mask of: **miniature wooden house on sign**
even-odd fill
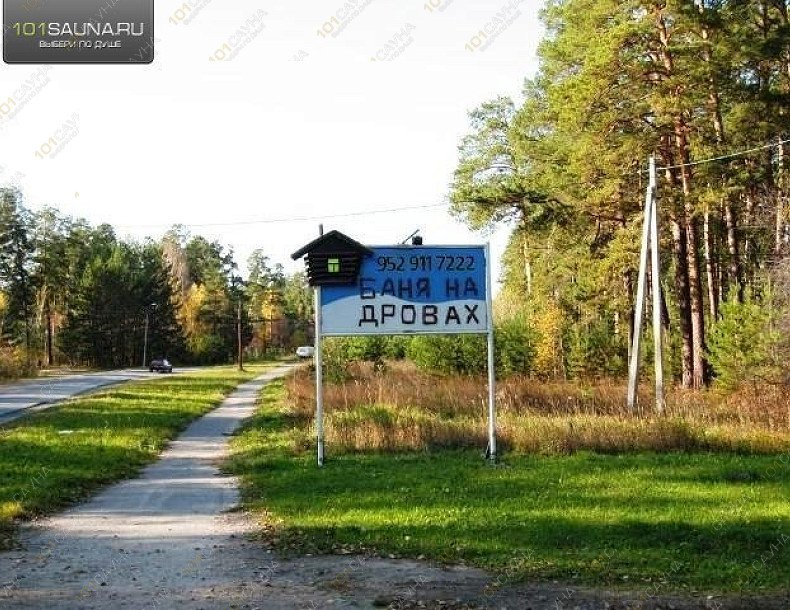
[[[357,282],[363,258],[372,254],[370,249],[338,231],[333,230],[308,244],[291,255],[294,261],[305,256],[309,286],[336,286],[351,285]]]

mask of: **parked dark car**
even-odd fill
[[[151,361],[149,368],[150,372],[172,373],[173,368],[167,359],[155,359]]]

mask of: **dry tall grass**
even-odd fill
[[[547,382],[526,378],[511,378],[497,383],[498,432],[501,445],[510,450],[533,453],[567,453],[584,449],[604,452],[702,450],[759,453],[790,451],[790,405],[780,387],[765,387],[727,397],[708,391],[695,392],[672,390],[667,397],[667,412],[661,417],[652,414],[650,388],[640,390],[640,404],[646,407],[643,413],[630,413],[624,404],[625,388],[622,383],[602,382],[586,385],[564,382]],[[484,378],[434,376],[417,371],[410,363],[390,363],[385,373],[376,373],[368,365],[354,365],[351,381],[325,386],[326,436],[333,450],[389,451],[424,450],[436,447],[484,447],[486,443],[487,388]],[[289,401],[298,420],[309,426],[314,407],[314,387],[311,373],[304,368],[291,377],[287,384]]]

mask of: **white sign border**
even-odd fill
[[[493,308],[490,248],[490,241],[483,244],[486,264],[486,289],[487,327],[486,331],[473,331],[450,333],[438,331],[419,331],[412,333],[392,333],[376,335],[322,334],[321,286],[314,287],[314,312],[315,331],[314,354],[316,393],[316,415],[317,461],[319,467],[323,467],[325,462],[324,406],[323,393],[323,337],[358,336],[412,336],[436,334],[487,335],[488,408],[488,444],[486,456],[492,463],[496,462],[497,451],[495,399],[496,395],[495,362],[495,345],[493,315]],[[466,245],[448,245],[443,244],[430,247],[462,248],[479,248],[482,244]],[[395,246],[387,245],[369,246],[373,248],[396,248],[410,249],[412,245],[400,244]]]

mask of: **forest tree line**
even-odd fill
[[[790,12],[786,0],[667,0],[663,1],[549,0],[540,14],[546,32],[539,48],[539,70],[525,83],[523,104],[501,97],[483,104],[471,114],[471,130],[462,143],[452,191],[452,210],[476,229],[510,221],[514,228],[506,255],[504,285],[498,304],[501,317],[525,317],[538,335],[539,373],[561,376],[624,374],[632,330],[640,236],[649,156],[657,157],[661,254],[662,314],[668,351],[666,365],[683,387],[703,387],[715,376],[728,376],[741,358],[743,371],[773,380],[786,359],[788,218],[790,111]],[[653,346],[643,341],[648,358]]]
[[[147,358],[167,357],[178,363],[213,364],[233,361],[237,353],[237,324],[241,318],[243,345],[251,355],[262,355],[274,348],[289,349],[306,341],[312,313],[312,297],[302,274],[287,276],[280,265],[273,265],[261,250],[255,250],[248,261],[248,277],[243,280],[232,252],[219,243],[174,227],[159,240],[131,241],[119,238],[110,225],[93,226],[84,220],[68,217],[49,207],[34,212],[25,206],[19,190],[0,187],[0,377],[30,374],[39,366],[74,365],[97,367],[142,366],[146,325],[148,329]]]

